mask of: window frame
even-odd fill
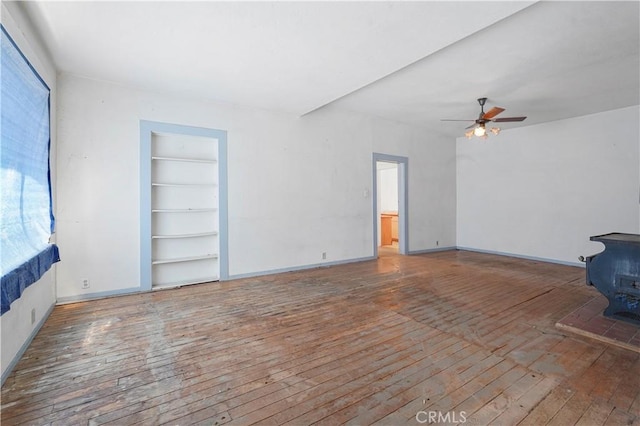
[[[57,246],[49,242],[43,249],[16,267],[3,273],[0,284],[0,316],[10,310],[11,303],[20,297],[26,288],[40,279],[51,267],[55,263],[60,261],[59,250]],[[49,231],[49,239],[55,230],[55,218],[53,212],[53,203],[51,177],[51,89],[40,75],[2,24],[0,24],[1,36],[7,40],[7,44],[11,45],[27,67],[33,73],[33,77],[23,74],[25,81],[29,82],[34,77],[41,83],[46,91],[47,98],[46,113],[47,126],[46,143],[46,165],[47,173],[46,180],[48,189]],[[43,144],[37,144],[43,150]],[[42,119],[37,123],[45,123]],[[42,138],[37,140],[42,143]],[[42,97],[39,104],[42,105]],[[40,194],[45,193],[41,190]]]

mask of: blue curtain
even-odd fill
[[[59,259],[57,247],[48,243],[54,228],[52,209],[49,161],[50,139],[49,96],[50,90],[21,52],[2,26],[1,45],[0,141],[1,145],[0,155],[1,175],[0,183],[1,287],[1,313],[8,311],[12,301],[21,295],[23,290],[42,276]]]

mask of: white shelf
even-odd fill
[[[189,238],[209,236],[213,236],[218,235],[218,232],[213,231],[211,232],[207,232],[187,234],[164,235],[152,235],[152,239],[170,239],[185,238]]]
[[[152,209],[151,213],[182,213],[203,212],[213,212],[219,210],[216,208],[189,208],[185,209]]]
[[[201,256],[195,256],[179,258],[167,259],[160,259],[152,261],[152,265],[156,265],[172,263],[176,263],[193,261],[206,260],[211,260],[219,258],[217,254],[208,254]]]
[[[154,187],[214,187],[218,185],[214,183],[152,183],[153,188]]]
[[[152,160],[163,161],[172,161],[185,162],[200,163],[213,164],[217,163],[217,160],[199,159],[182,158],[174,157],[166,157],[154,156],[153,155]]]

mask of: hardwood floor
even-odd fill
[[[600,293],[584,284],[584,269],[477,253],[449,251],[409,257],[382,253],[378,260],[296,272],[57,306],[2,388],[2,425],[158,424],[377,425],[429,424],[562,425],[640,425],[640,354],[561,331],[553,324]]]

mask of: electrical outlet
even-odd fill
[[[35,308],[32,308],[31,313],[31,324],[33,325],[35,323],[36,319],[36,313]]]
[[[82,287],[83,289],[87,289],[91,286],[90,285],[89,279],[83,279],[82,282]]]
[[[439,242],[437,239],[436,244],[436,246],[439,246]]]
[[[326,252],[323,252],[322,255],[322,259],[325,260],[326,260]]]

